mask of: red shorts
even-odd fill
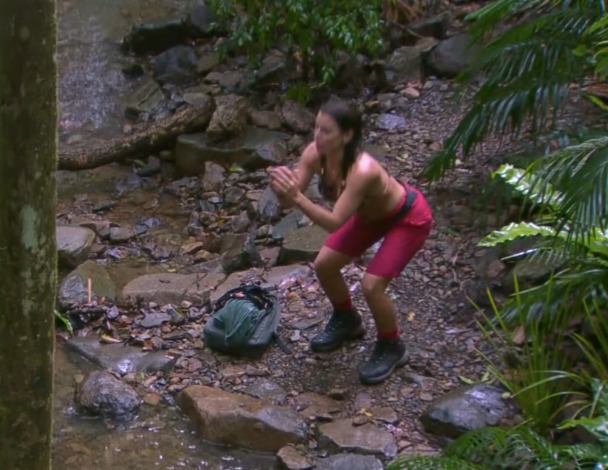
[[[382,220],[375,220],[368,223],[357,213],[352,216],[338,229],[327,238],[325,246],[354,258],[360,256],[377,241],[384,238],[380,247],[366,271],[374,275],[387,278],[393,278],[398,277],[417,251],[422,247],[430,232],[432,224],[432,213],[423,195],[411,186],[407,186],[407,190],[416,192],[416,198],[411,207],[403,216],[396,218],[394,214],[398,214],[405,201],[405,195],[392,213]]]

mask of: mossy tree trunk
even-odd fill
[[[54,303],[56,283],[55,200],[55,172],[57,157],[57,111],[55,50],[56,46],[55,0],[0,0],[0,468],[14,470],[48,470],[50,466],[52,414],[54,328]]]

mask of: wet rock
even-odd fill
[[[261,259],[259,254],[255,245],[255,236],[252,234],[227,234],[222,241],[222,246],[220,251],[223,253],[222,260],[222,266],[226,274],[227,274],[261,264]]]
[[[88,283],[90,278],[91,284],[91,300],[99,302],[102,298],[110,302],[115,302],[117,298],[117,289],[105,268],[94,261],[88,260],[66,276],[60,283],[58,291],[58,303],[61,310],[75,304],[86,304],[88,301]]]
[[[226,95],[222,100],[217,102],[217,107],[206,130],[206,139],[207,143],[213,143],[233,137],[237,136],[241,133],[243,128],[247,121],[247,114],[248,110],[251,106],[246,98],[235,95]]]
[[[284,469],[291,470],[308,470],[313,468],[309,460],[300,452],[291,446],[286,446],[281,448],[277,454],[280,462]]]
[[[255,126],[269,129],[276,130],[280,129],[282,125],[280,116],[275,112],[271,111],[255,110],[249,110],[249,119],[251,123]]]
[[[406,121],[404,117],[398,115],[385,113],[379,115],[375,123],[376,128],[384,130],[391,132],[398,131],[405,131],[406,127]]]
[[[348,419],[327,423],[319,426],[319,444],[323,447],[331,450],[346,451],[365,454],[372,454],[388,458],[394,457],[397,452],[397,448],[393,435],[389,432],[375,425],[370,423],[359,426],[354,426],[352,420]]]
[[[466,33],[462,33],[440,42],[429,54],[427,60],[427,65],[429,69],[439,77],[453,78],[465,69],[469,65],[471,64],[480,47],[478,43],[473,43],[470,35]]]
[[[351,470],[381,470],[384,468],[380,460],[370,456],[347,454],[337,454],[324,459],[317,460],[315,468],[317,470],[342,470],[346,469]]]
[[[404,46],[397,49],[391,53],[387,60],[387,65],[394,74],[393,83],[401,83],[409,81],[415,81],[421,79],[423,63],[423,55],[429,51],[436,45],[438,41],[432,38],[422,38],[415,46]]]
[[[60,267],[69,268],[74,268],[83,262],[87,259],[95,239],[95,233],[90,229],[82,227],[56,226],[56,241],[58,253],[58,262]]]
[[[501,398],[505,390],[485,384],[474,384],[476,385],[459,387],[439,399],[428,408],[420,418],[426,431],[435,435],[451,438],[456,438],[468,431],[488,426],[494,426],[499,425],[502,419],[508,417],[513,410],[511,403]]]
[[[278,111],[282,121],[287,127],[298,133],[306,134],[313,130],[315,119],[315,115],[306,108],[291,100],[284,99]]]
[[[81,411],[94,415],[99,415],[105,418],[110,418],[120,420],[132,418],[137,412],[141,404],[141,401],[136,391],[128,385],[124,383],[108,372],[102,371],[94,371],[87,375],[77,390],[76,396],[77,406]]]
[[[70,339],[66,343],[66,347],[70,350],[80,355],[100,367],[122,376],[130,373],[168,371],[173,367],[177,358],[169,356],[164,352],[144,352],[139,347],[126,346],[123,344],[102,344],[97,337],[75,337]]]
[[[225,279],[225,275],[212,273],[206,274],[191,274],[160,273],[141,276],[128,283],[123,290],[123,298],[133,300],[138,299],[149,302],[154,302],[161,305],[166,304],[180,305],[182,301],[188,301],[198,306],[205,304],[209,299],[212,291]]]
[[[158,55],[153,62],[153,75],[156,80],[164,84],[166,83],[178,86],[184,86],[195,82],[196,78],[197,58],[193,48],[188,46],[179,45],[171,48]]]
[[[250,171],[281,163],[285,160],[287,153],[285,142],[289,139],[289,135],[273,131],[261,129],[249,126],[245,126],[242,133],[237,137],[214,144],[209,143],[204,133],[186,134],[178,136],[175,152],[175,161],[178,171],[184,175],[197,175],[204,172],[206,162],[214,162],[226,168],[236,165],[244,168]]]
[[[279,264],[289,264],[306,261],[313,261],[327,238],[327,232],[319,226],[311,225],[291,231],[285,234],[279,257]]]
[[[280,404],[284,403],[287,396],[287,392],[282,387],[276,383],[268,380],[263,379],[256,381],[252,384],[244,389],[245,393],[256,398],[262,399],[275,404]]]
[[[303,442],[306,436],[307,427],[305,422],[291,409],[273,405],[261,400],[244,395],[232,393],[213,388],[202,386],[192,386],[187,388],[179,394],[177,400],[179,405],[195,424],[202,438],[212,442],[228,445],[232,445],[257,451],[276,452],[287,444]]]

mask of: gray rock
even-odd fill
[[[165,97],[160,87],[155,80],[148,76],[143,78],[142,82],[132,94],[126,98],[125,110],[128,116],[136,118],[143,113],[153,116],[162,110],[166,103]]]
[[[77,391],[76,397],[78,409],[91,414],[121,420],[133,418],[141,405],[141,401],[136,391],[128,385],[124,383],[109,373],[104,371],[95,371],[88,374],[83,381]]]
[[[273,238],[279,240],[283,238],[285,234],[289,233],[297,229],[303,225],[303,223],[309,222],[305,215],[298,209],[294,209],[282,219],[276,225],[273,230]]]
[[[515,278],[517,279],[518,287],[520,291],[540,284],[546,281],[552,273],[559,270],[562,264],[559,260],[550,260],[524,259],[519,261],[510,269],[505,274],[502,280],[502,290],[506,293],[515,293]]]
[[[308,470],[313,468],[309,460],[300,452],[291,446],[286,446],[281,448],[277,454],[277,456],[283,467],[288,470]]]
[[[185,19],[184,23],[190,36],[193,37],[204,37],[209,36],[218,32],[219,24],[219,19],[213,10],[205,3],[202,2],[199,5],[195,6]]]
[[[251,110],[249,113],[249,120],[254,126],[276,130],[280,129],[282,125],[280,116],[275,112],[271,111],[255,110]]]
[[[123,376],[131,372],[153,372],[162,371],[167,372],[172,368],[176,361],[177,357],[172,357],[162,351],[154,352],[144,352],[140,348],[128,346],[119,343],[113,344],[102,344],[97,337],[73,337],[65,343],[68,349],[87,359],[96,365],[119,375]]]
[[[275,220],[281,215],[282,207],[276,195],[269,186],[266,186],[259,199],[257,206],[257,212],[263,222],[267,222]]]
[[[265,57],[260,68],[257,70],[254,78],[256,87],[262,87],[270,85],[274,83],[284,81],[287,77],[288,74],[286,68],[286,59],[284,55],[279,53],[270,54]]]
[[[393,435],[389,432],[371,423],[360,426],[354,426],[351,419],[345,419],[320,425],[319,428],[319,443],[323,448],[345,452],[352,452],[366,454],[372,454],[388,458],[394,457],[397,452],[397,447]]]
[[[121,244],[127,242],[136,236],[135,232],[132,227],[111,227],[110,229],[109,238],[112,243]]]
[[[127,36],[123,40],[121,47],[123,51],[138,54],[159,53],[173,46],[180,44],[187,35],[187,32],[182,19],[177,18],[168,20],[163,22],[135,25]]]
[[[205,133],[186,134],[178,136],[175,152],[175,161],[178,171],[183,175],[197,175],[204,172],[206,162],[214,162],[226,168],[235,165],[239,165],[246,169],[251,171],[282,163],[287,157],[286,141],[289,139],[289,135],[273,131],[261,129],[249,126],[245,126],[242,133],[237,137],[214,144],[208,143]]]
[[[216,53],[211,53],[201,56],[197,63],[197,72],[200,74],[205,74],[209,72],[219,64],[219,60]]]
[[[275,452],[287,445],[303,442],[307,433],[306,423],[292,410],[286,407],[280,407],[246,395],[231,393],[214,388],[202,386],[190,386],[180,393],[177,398],[178,404],[194,423],[203,439],[220,444],[231,445],[258,451]]]
[[[153,63],[153,75],[156,80],[162,83],[167,83],[179,86],[187,85],[195,82],[196,78],[198,60],[193,48],[188,46],[180,45],[171,48],[165,51],[156,57]]]
[[[60,267],[67,268],[73,268],[87,260],[92,245],[95,239],[95,233],[90,229],[82,227],[56,226],[56,241],[58,253],[58,262]]]
[[[287,99],[282,101],[282,103],[278,111],[283,123],[288,127],[296,132],[303,134],[309,133],[314,127],[315,119],[315,115],[306,108],[291,100]]]
[[[376,120],[375,124],[376,128],[388,131],[405,131],[406,127],[406,121],[404,117],[398,115],[385,113],[379,115]]]
[[[427,58],[427,65],[432,72],[441,77],[453,78],[461,72],[472,63],[480,47],[479,43],[473,43],[470,35],[466,33],[462,33],[440,42],[429,54]]]
[[[400,83],[409,81],[420,80],[422,75],[423,65],[423,56],[436,45],[438,41],[432,38],[423,38],[415,46],[402,46],[391,53],[387,60],[387,65],[394,74],[393,83]]]
[[[247,112],[250,105],[247,99],[243,97],[235,95],[230,95],[223,97],[222,101],[217,100],[217,107],[206,130],[206,142],[213,143],[237,136],[241,133],[247,120]]]
[[[423,40],[433,38],[440,40],[444,39],[450,22],[450,12],[445,12],[440,14],[411,23],[407,26],[409,30],[423,37]]]
[[[460,387],[450,392],[432,404],[423,414],[420,419],[426,431],[435,435],[451,438],[456,438],[468,431],[485,427],[499,425],[502,419],[510,416],[513,411],[512,403],[502,398],[504,390],[485,384],[477,384],[473,385]]]
[[[204,304],[208,301],[212,291],[225,279],[225,275],[212,273],[206,274],[192,274],[159,273],[141,276],[128,283],[123,290],[123,298],[140,299],[149,302],[155,302],[161,305],[165,304],[180,305],[182,301],[187,301],[199,306]]]
[[[231,226],[233,233],[242,233],[247,231],[251,226],[251,221],[247,212],[243,211],[231,221]]]
[[[223,254],[222,259],[222,266],[226,274],[227,274],[261,264],[261,258],[255,245],[255,234],[227,234],[222,241],[222,246],[220,250]]]
[[[283,242],[279,256],[278,264],[289,264],[306,261],[313,261],[316,257],[319,251],[323,245],[328,235],[326,231],[320,227],[315,225],[311,225],[294,230],[289,232],[284,235]]]
[[[324,459],[317,460],[315,468],[317,470],[383,470],[383,465],[376,457],[350,454],[337,454]]]
[[[83,304],[88,302],[88,280],[91,279],[91,296],[92,300],[98,301],[102,298],[110,302],[115,302],[117,298],[117,289],[105,268],[92,260],[88,260],[66,276],[61,282],[58,289],[58,302],[60,309],[64,309],[74,304]]]
[[[166,313],[149,313],[144,315],[144,318],[136,322],[141,326],[145,328],[151,328],[158,327],[162,325],[162,323],[171,321],[171,316]]]
[[[225,184],[225,169],[221,166],[211,162],[206,162],[204,166],[204,175],[202,179],[202,185],[205,191],[221,192],[221,191]]]
[[[310,275],[312,271],[309,266],[300,264],[293,264],[291,265],[272,267],[268,272],[264,273],[263,278],[262,287],[272,289],[283,286],[289,286],[301,283],[304,279]]]
[[[223,196],[225,202],[231,206],[239,205],[245,198],[246,192],[245,190],[237,186],[229,186],[224,192]]]

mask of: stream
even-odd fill
[[[76,379],[83,376],[95,366],[68,352],[58,337],[55,358],[53,468],[59,470],[152,469],[194,469],[257,470],[275,468],[276,460],[273,455],[257,455],[204,443],[196,436],[188,421],[178,409],[167,404],[155,406],[143,405],[139,415],[134,421],[120,425],[95,418],[82,417],[75,412],[73,399]],[[125,122],[123,107],[120,99],[135,87],[137,83],[125,79],[120,67],[129,61],[118,52],[121,39],[134,23],[166,20],[180,14],[195,2],[187,0],[58,0],[57,7],[58,22],[59,116],[58,126],[61,139],[84,139],[87,135],[106,136],[119,134]],[[129,180],[129,167],[111,166],[83,172],[58,172],[58,211],[83,197],[94,201],[111,197],[118,189],[117,182]],[[121,271],[124,278],[131,278],[133,271],[144,272],[151,268],[145,266],[131,265],[112,269],[113,275],[120,286]],[[138,210],[128,196],[116,210],[123,210],[125,219],[136,217]],[[176,233],[184,222],[180,220],[165,221]],[[147,198],[145,189],[139,188],[133,194],[140,198]]]

